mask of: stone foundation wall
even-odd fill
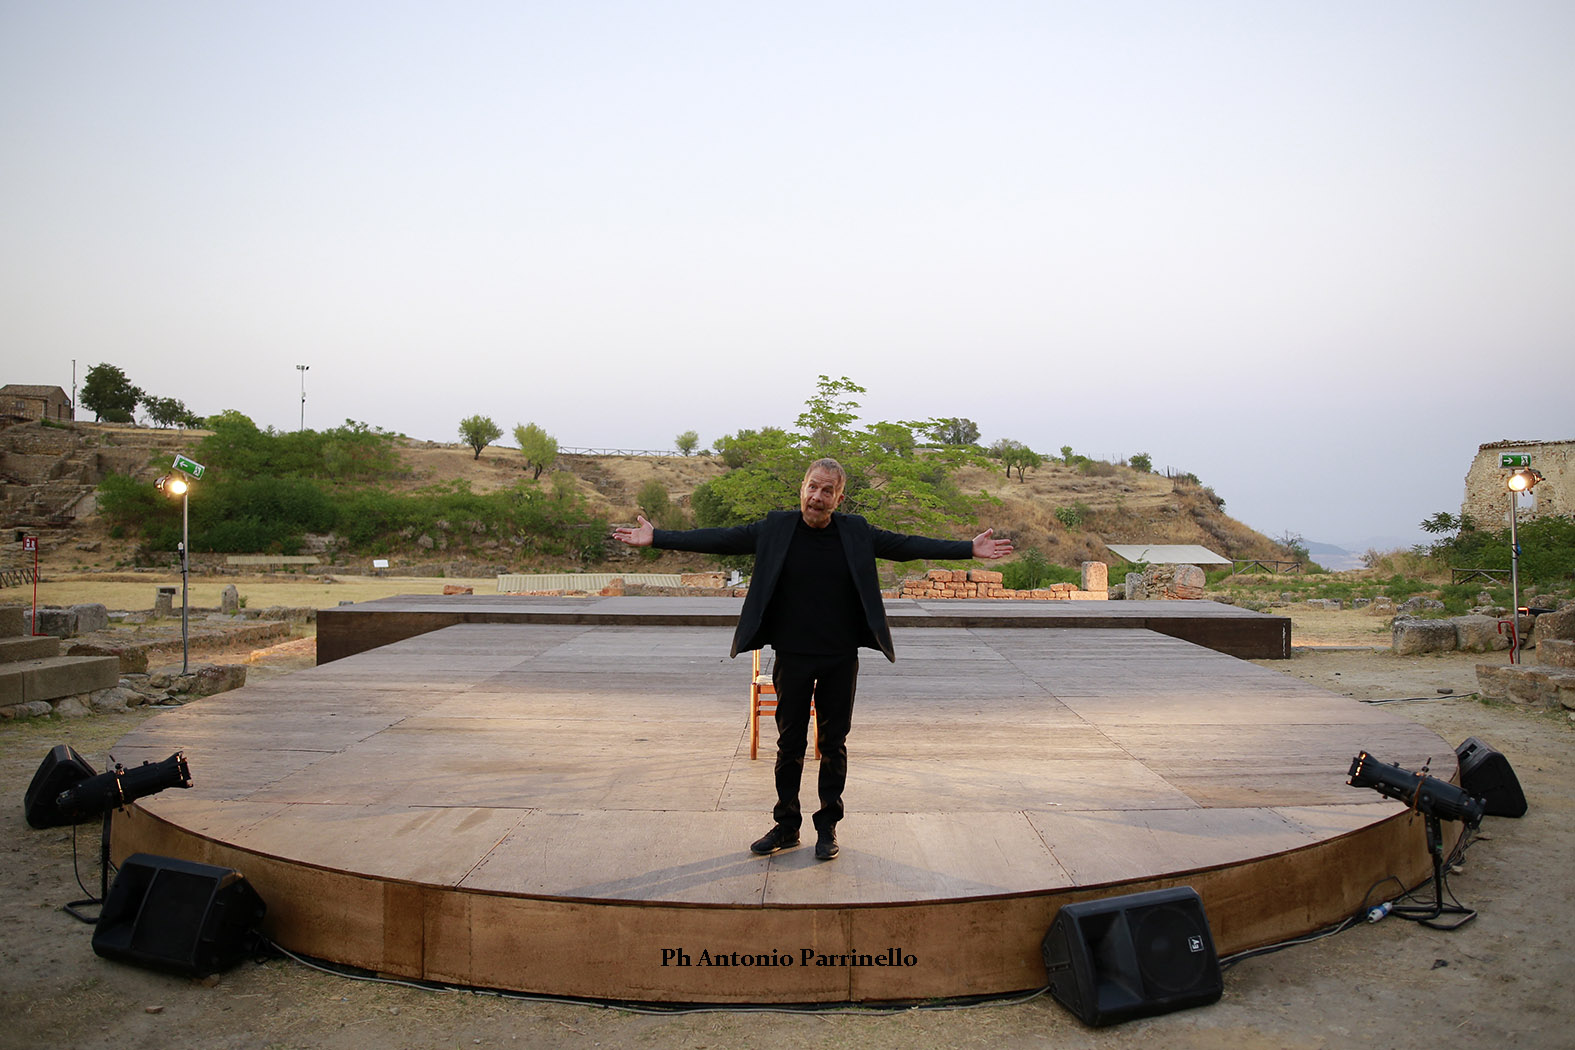
[[[1509,496],[1506,481],[1511,472],[1498,466],[1501,453],[1530,454],[1532,467],[1545,477],[1533,490],[1534,510],[1531,496],[1520,496],[1520,520],[1551,515],[1566,516],[1575,515],[1575,441],[1536,442],[1503,441],[1481,445],[1465,477],[1465,493],[1461,509],[1482,527],[1496,529],[1508,526]]]
[[[981,598],[1007,600],[1049,601],[1054,600],[1104,600],[1109,596],[1105,590],[1093,591],[1082,590],[1069,583],[1060,583],[1030,590],[1010,589],[1003,587],[1003,573],[987,570],[931,570],[922,577],[903,581],[895,591],[887,592],[885,596],[929,600]]]

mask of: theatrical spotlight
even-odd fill
[[[1514,492],[1531,491],[1539,481],[1545,480],[1539,471],[1529,468],[1522,468],[1514,471],[1507,480],[1507,487]]]
[[[1470,827],[1479,826],[1486,807],[1482,801],[1469,795],[1461,788],[1424,773],[1414,773],[1375,759],[1364,750],[1354,758],[1350,767],[1348,784],[1355,787],[1370,787],[1387,797],[1400,801],[1426,816],[1459,821]]]
[[[26,819],[31,826],[40,829],[81,823],[171,787],[189,788],[191,784],[189,766],[181,751],[156,764],[148,762],[129,770],[117,763],[113,770],[99,774],[71,748],[60,744],[51,751],[35,775],[25,795]]]
[[[1459,787],[1424,773],[1416,773],[1379,761],[1363,750],[1351,762],[1348,784],[1357,787],[1370,787],[1386,797],[1403,802],[1425,818],[1427,847],[1432,861],[1434,898],[1432,904],[1394,905],[1390,914],[1436,929],[1453,930],[1472,920],[1477,913],[1456,903],[1445,904],[1445,865],[1441,820],[1459,820],[1469,829],[1478,827],[1485,811],[1485,803]],[[1459,916],[1453,922],[1436,921],[1443,915]]]

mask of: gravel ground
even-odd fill
[[[357,1048],[374,1045],[413,1049],[469,1046],[714,1048],[749,1047],[1141,1047],[1329,1048],[1356,1044],[1407,1050],[1444,1046],[1569,1047],[1575,1011],[1565,984],[1575,958],[1575,920],[1568,875],[1575,850],[1575,730],[1567,715],[1487,705],[1466,696],[1474,689],[1473,657],[1395,657],[1384,651],[1307,651],[1265,665],[1359,698],[1427,697],[1389,708],[1429,726],[1451,743],[1476,735],[1508,756],[1530,800],[1531,812],[1520,820],[1489,818],[1450,886],[1480,917],[1452,934],[1393,919],[1240,963],[1226,972],[1224,997],[1219,1004],[1098,1030],[1088,1029],[1048,996],[955,1009],[857,1007],[798,1014],[730,1009],[690,1013],[628,1011],[597,1004],[537,1002],[491,994],[374,983],[319,972],[287,958],[246,964],[200,983],[102,960],[91,951],[91,929],[61,912],[60,904],[84,896],[73,874],[73,848],[91,887],[97,827],[35,831],[26,825],[20,801],[29,780],[51,745],[66,742],[97,763],[147,713],[0,725],[0,790],[16,803],[8,810],[0,889],[0,1046],[68,1048]],[[255,676],[285,673],[312,661],[299,644],[253,664]]]

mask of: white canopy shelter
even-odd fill
[[[1107,548],[1119,557],[1133,563],[1212,565],[1232,565],[1232,561],[1200,545],[1176,544],[1125,544],[1107,543]]]

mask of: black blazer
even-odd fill
[[[760,637],[766,611],[779,581],[795,527],[803,515],[798,510],[770,512],[764,519],[746,526],[688,530],[655,530],[653,547],[723,555],[755,554],[753,574],[735,632],[730,656],[759,648],[772,640]],[[871,526],[863,517],[836,513],[834,518],[865,617],[865,630],[857,645],[880,650],[894,663],[894,649],[876,574],[875,558],[903,561],[922,559],[972,559],[972,543],[893,533]]]

